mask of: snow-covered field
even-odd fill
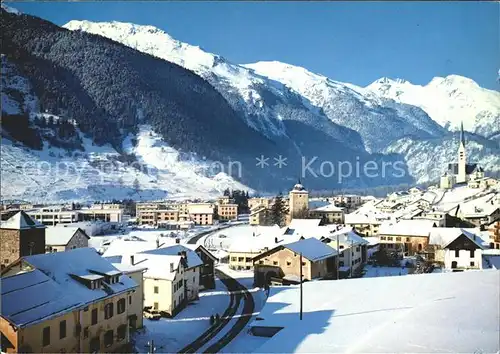
[[[190,343],[210,327],[209,319],[211,315],[222,314],[229,304],[229,296],[225,287],[221,281],[216,279],[216,289],[199,293],[199,300],[190,304],[172,319],[163,318],[158,321],[152,321],[144,318],[145,328],[134,335],[135,344],[136,350],[140,353],[148,353],[148,348],[147,343],[153,339],[157,353],[173,353],[177,352]]]
[[[368,265],[367,264],[364,268],[365,274],[364,272],[363,278],[383,277],[394,276],[400,276],[407,275],[409,270],[408,268],[404,267],[376,267]]]
[[[494,353],[500,350],[499,340],[500,328],[498,300],[500,296],[500,272],[495,270],[473,272],[430,274],[330,281],[306,282],[303,287],[304,320],[299,321],[299,290],[297,286],[272,287],[269,297],[259,317],[264,320],[252,322],[252,326],[285,327],[271,338],[241,337],[249,340],[235,341],[232,352],[257,352],[261,353],[278,352],[305,352],[309,353],[358,352],[368,353],[397,352],[428,353],[432,352],[465,353]]]
[[[129,153],[134,153],[138,161],[128,165],[117,160],[119,156],[118,152],[109,145],[96,146],[79,132],[83,142],[84,152],[69,152],[61,148],[49,147],[46,142],[42,151],[28,149],[7,139],[2,139],[0,159],[2,180],[1,191],[3,199],[25,199],[37,203],[68,201],[88,201],[132,198],[138,200],[179,199],[196,198],[209,199],[221,195],[226,188],[248,190],[253,190],[236,181],[225,172],[219,172],[213,168],[212,162],[199,157],[193,157],[189,159],[181,158],[179,152],[169,146],[147,126],[141,126],[136,138],[138,144],[132,147],[130,135],[124,142],[124,149]],[[134,184],[137,179],[138,187]]]

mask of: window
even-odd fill
[[[455,257],[459,257],[459,250],[455,250]]]
[[[154,286],[154,293],[157,294],[159,293],[159,287],[158,286]]]
[[[302,262],[302,266],[306,266],[306,262]]]
[[[88,312],[89,308],[87,305],[84,309],[84,312]]]
[[[88,338],[89,334],[89,328],[87,327],[85,327],[83,333],[83,338],[86,339]]]
[[[104,337],[104,346],[106,347],[110,347],[113,343],[113,330],[109,330],[105,332]]]
[[[9,259],[4,259],[4,264],[9,264]]]
[[[410,242],[410,237],[407,237],[406,240],[408,242]]]
[[[474,258],[474,256],[475,250],[470,250],[470,258]]]
[[[288,261],[286,262],[287,266],[291,266],[292,262],[291,264],[291,261]]]
[[[177,307],[177,303],[175,299],[174,302],[174,308]]]
[[[132,304],[132,296],[127,297],[129,298],[129,305]]]
[[[66,320],[62,320],[64,321],[60,321],[59,329],[60,333],[60,339],[62,339],[66,337]]]
[[[91,325],[93,325],[97,324],[98,320],[98,309],[93,309],[91,315]]]
[[[48,346],[50,343],[50,327],[48,326],[43,329],[42,344],[44,346]]]
[[[153,306],[154,308],[154,310],[158,310],[159,306],[158,302],[154,302]]]
[[[117,341],[119,342],[125,339],[127,327],[126,325],[120,325],[117,329]]]
[[[113,317],[114,307],[113,308],[113,303],[109,303],[104,306],[105,311],[105,319],[108,319]]]
[[[401,241],[401,237],[396,237],[396,241]]]
[[[259,264],[264,264],[264,262],[265,261],[261,260],[260,259]]]
[[[341,245],[340,244],[339,249],[344,249],[344,247],[345,246]]]
[[[278,265],[278,261],[273,261],[273,265],[277,266]]]
[[[344,262],[342,261],[339,262],[339,267],[343,267],[344,266]]]
[[[117,302],[117,314],[121,314],[121,313],[125,312],[126,305],[126,301],[124,297]]]
[[[246,262],[249,263],[247,262],[252,262],[253,259],[250,257],[246,257]]]
[[[475,262],[473,261],[471,261],[470,264],[471,267],[474,267],[475,266]]]
[[[238,257],[238,262],[243,262],[244,261],[244,257]]]

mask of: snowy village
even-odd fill
[[[498,2],[401,2],[101,1],[9,1],[1,3],[0,260],[0,353],[500,353],[500,72],[498,68]]]
[[[150,201],[137,203],[134,211],[118,203],[101,203],[86,207],[71,205],[45,206],[23,204],[3,206],[1,227],[2,291],[2,351],[7,352],[111,351],[148,353],[161,352],[371,352],[379,350],[402,352],[426,351],[434,347],[454,352],[497,351],[500,250],[500,185],[479,166],[466,163],[466,143],[462,133],[456,163],[452,163],[437,185],[392,193],[383,198],[344,194],[314,199],[300,182],[293,186],[287,196],[255,197],[229,190],[215,201],[189,202]]]

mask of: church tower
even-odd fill
[[[461,124],[460,141],[458,151],[458,166],[457,183],[460,183],[467,182],[466,167],[466,157],[465,140],[463,126],[463,121]]]
[[[300,215],[304,210],[308,210],[309,198],[308,192],[302,185],[299,181],[293,188],[289,193],[289,207],[290,215],[292,219]]]

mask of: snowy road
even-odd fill
[[[193,353],[197,352],[210,353],[214,353],[218,352],[233,340],[241,331],[246,325],[252,316],[254,308],[254,302],[252,294],[248,291],[246,287],[241,284],[235,279],[219,270],[216,270],[218,278],[222,281],[230,292],[230,303],[225,312],[222,314],[220,323],[215,325],[210,328],[189,345],[178,352],[181,353]],[[225,333],[221,336],[217,336],[224,331]]]

